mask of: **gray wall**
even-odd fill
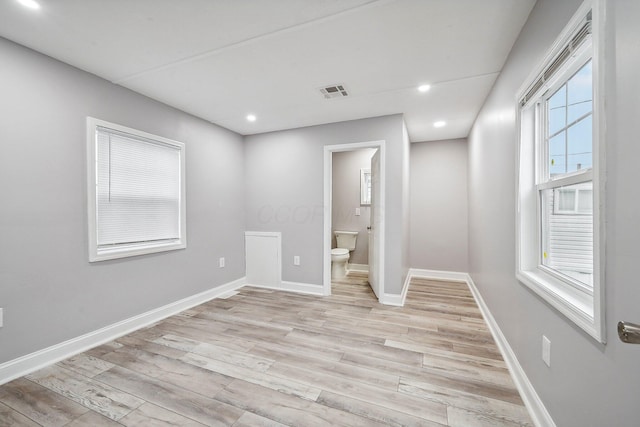
[[[467,181],[467,160],[468,152],[466,139],[449,140],[414,143],[411,147],[411,207],[410,264],[412,268],[464,272],[468,272]]]
[[[616,321],[624,320],[640,323],[640,286],[637,279],[637,265],[640,258],[639,200],[636,196],[640,170],[637,166],[640,150],[636,137],[640,134],[638,70],[640,66],[637,43],[640,38],[640,3],[634,0],[609,1],[606,62],[606,109],[607,129],[604,143],[607,149],[606,234],[606,331],[609,342],[604,346],[597,343],[515,279],[515,153],[517,141],[515,118],[515,96],[534,66],[542,61],[544,54],[580,4],[579,0],[539,0],[532,12],[469,136],[469,234],[471,275],[531,381],[558,426],[638,426],[637,411],[640,393],[640,346],[620,343],[616,333]],[[544,333],[551,341],[551,368],[546,368],[541,359],[541,337]]]
[[[359,233],[356,242],[356,248],[350,255],[349,263],[368,265],[368,232],[367,228],[370,224],[370,205],[361,205],[361,169],[370,169],[371,159],[376,149],[361,149],[357,150],[333,153],[332,167],[333,171],[332,188],[332,230],[356,231]],[[332,233],[332,247],[336,247],[336,239]],[[360,216],[355,215],[355,208],[360,208]]]
[[[0,329],[0,363],[69,339],[244,276],[243,147],[242,137],[0,38],[0,95],[0,139],[3,151],[0,157],[0,193],[3,197],[0,212],[0,304],[4,309],[4,327]],[[89,264],[87,247],[86,152],[86,119],[88,115],[184,142],[186,146],[187,222],[188,247],[184,250]],[[217,269],[217,257],[226,256],[226,268]]]
[[[278,231],[282,233],[283,267],[283,280],[294,282],[323,285],[323,220],[324,146],[338,144],[385,140],[387,145],[386,160],[386,209],[384,213],[386,221],[385,247],[386,251],[385,272],[385,292],[399,294],[407,271],[404,267],[403,249],[407,244],[403,239],[403,169],[404,165],[403,120],[402,115],[393,115],[249,136],[245,137],[245,193],[246,229],[253,231]],[[301,257],[301,266],[293,266],[293,258],[296,254]]]

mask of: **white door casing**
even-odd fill
[[[380,213],[378,231],[376,235],[375,244],[378,250],[376,259],[377,283],[377,287],[381,296],[384,292],[385,229],[384,207],[385,203],[385,150],[386,144],[384,140],[375,141],[330,145],[324,146],[324,190],[323,251],[324,266],[323,271],[323,295],[327,296],[331,294],[331,259],[332,205],[332,154],[336,152],[351,151],[366,148],[374,148],[378,149],[379,157],[379,171],[378,175],[379,189],[377,191],[379,203],[378,204]]]
[[[381,227],[381,215],[382,215],[380,203],[381,203],[380,190],[380,150],[376,150],[371,160],[371,195],[370,216],[369,249],[369,273],[368,277],[369,283],[376,296],[380,299],[382,294],[380,290],[380,247],[379,247]]]

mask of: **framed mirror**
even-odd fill
[[[364,168],[360,170],[361,180],[361,200],[360,205],[371,205],[371,172],[369,168]]]

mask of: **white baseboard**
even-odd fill
[[[399,306],[404,306],[412,275],[411,273],[412,269],[409,269],[402,288],[401,294],[392,294],[384,293],[382,297],[379,300],[379,302],[386,305]]]
[[[321,296],[324,295],[324,289],[322,285],[318,285],[303,283],[285,281],[281,281],[281,285],[266,285],[246,284],[246,286],[251,286],[259,288],[293,292],[312,295],[317,295]]]
[[[244,286],[247,278],[243,277],[236,280],[200,293],[107,326],[94,331],[4,363],[0,364],[0,385],[28,374],[42,368],[93,348],[173,315],[240,288]]]
[[[502,355],[506,363],[523,400],[536,427],[555,427],[556,425],[526,375],[516,356],[495,320],[474,283],[470,275],[466,274],[466,282],[480,309]]]
[[[355,271],[364,272],[368,272],[369,270],[369,266],[364,264],[362,264],[348,263],[348,265],[347,267],[349,271]]]
[[[400,307],[404,305],[404,301],[402,295],[384,293],[380,299],[379,297],[379,301],[381,304],[395,306],[400,306]]]
[[[435,280],[443,280],[461,282],[466,282],[471,277],[467,274],[469,273],[435,270],[417,269],[413,268],[409,270],[411,277],[416,277]]]
[[[389,294],[385,293],[382,298],[380,298],[379,302],[386,305],[405,306],[404,305],[411,280],[414,277],[424,278],[436,280],[444,280],[465,282],[469,274],[466,273],[418,269],[410,268],[404,282],[401,294]]]

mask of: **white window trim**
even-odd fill
[[[186,206],[185,161],[186,155],[185,144],[180,142],[91,117],[87,117],[87,196],[89,261],[93,262],[155,253],[186,248],[187,243],[186,234]],[[110,249],[99,248],[97,242],[97,199],[96,194],[97,172],[97,147],[96,132],[98,127],[106,128],[173,146],[180,148],[180,236],[178,240],[167,242],[142,244],[122,245]]]
[[[605,216],[604,202],[605,180],[605,112],[604,45],[606,0],[585,0],[546,55],[541,65],[532,73],[518,92],[516,102],[518,137],[516,199],[516,277],[521,282],[599,342],[606,343],[605,328],[604,296],[605,274]],[[537,249],[540,219],[539,211],[534,215],[521,209],[531,209],[531,191],[538,197],[534,178],[532,190],[530,184],[531,176],[522,175],[521,164],[532,164],[538,154],[523,149],[520,99],[524,97],[531,85],[567,43],[590,9],[592,13],[592,31],[593,97],[593,165],[591,169],[563,178],[563,184],[568,185],[572,183],[584,182],[587,173],[593,181],[593,221],[594,225],[593,244],[593,292],[588,292],[569,285],[564,281],[538,267],[538,259],[533,269],[531,259],[539,256]],[[531,226],[538,234],[535,244],[536,250],[532,249],[531,234]],[[539,93],[545,92],[543,87]]]
[[[371,205],[370,185],[368,185],[368,181],[370,181],[371,172],[370,168],[361,168],[360,170],[361,180],[360,178],[361,183],[360,188],[361,198],[360,205],[367,206]]]

